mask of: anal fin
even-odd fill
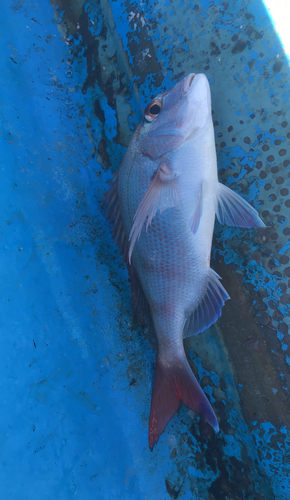
[[[226,300],[230,298],[227,292],[219,281],[220,277],[214,270],[210,268],[209,271],[207,287],[205,293],[196,307],[190,314],[185,324],[183,336],[186,337],[199,334],[218,320],[217,319],[221,316],[221,310]]]

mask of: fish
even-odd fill
[[[230,297],[220,282],[221,278],[210,266],[210,260],[215,218],[222,224],[247,228],[265,227],[256,210],[238,194],[219,182],[212,115],[210,86],[207,77],[203,74],[190,73],[168,90],[157,95],[146,107],[143,119],[138,126],[130,142],[118,171],[114,175],[103,203],[108,204],[105,216],[113,226],[113,235],[127,265],[131,284],[132,309],[134,314],[147,319],[153,326],[157,341],[157,353],[149,422],[149,444],[151,451],[182,401],[192,411],[202,415],[215,431],[219,432],[219,423],[214,411],[191,369],[184,350],[183,339],[200,333],[215,323],[221,315],[223,305]]]

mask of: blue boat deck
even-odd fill
[[[2,402],[0,416],[1,441],[0,496],[2,500],[67,500],[71,498],[115,500],[287,500],[290,490],[289,336],[289,228],[290,104],[289,60],[263,2],[189,0],[173,1],[55,0],[38,2],[14,0],[2,6],[2,18],[0,95],[1,99],[1,250],[0,381]],[[99,207],[113,172],[117,170],[134,129],[142,116],[141,109],[156,95],[190,72],[205,72],[211,84],[220,180],[242,195],[257,208],[268,227],[257,232],[216,225],[212,266],[221,276],[230,297],[217,324],[195,338],[186,339],[185,346],[190,362],[220,421],[220,433],[216,436],[205,422],[182,405],[151,454],[147,435],[155,356],[152,334],[133,323],[127,272]]]

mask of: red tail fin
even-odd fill
[[[215,414],[208,400],[192,372],[185,355],[181,358],[178,358],[173,364],[165,363],[157,356],[154,383],[151,406],[149,425],[149,445],[151,450],[168,423],[177,410],[181,400],[190,408],[195,411],[202,414],[207,422],[211,425],[217,433],[219,429],[218,421]]]

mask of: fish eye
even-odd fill
[[[144,114],[145,121],[150,123],[151,122],[157,117],[160,112],[162,108],[162,102],[158,100],[153,100],[146,108]]]
[[[155,115],[159,114],[160,110],[161,110],[161,106],[158,104],[153,104],[150,109],[150,113],[151,115]]]

